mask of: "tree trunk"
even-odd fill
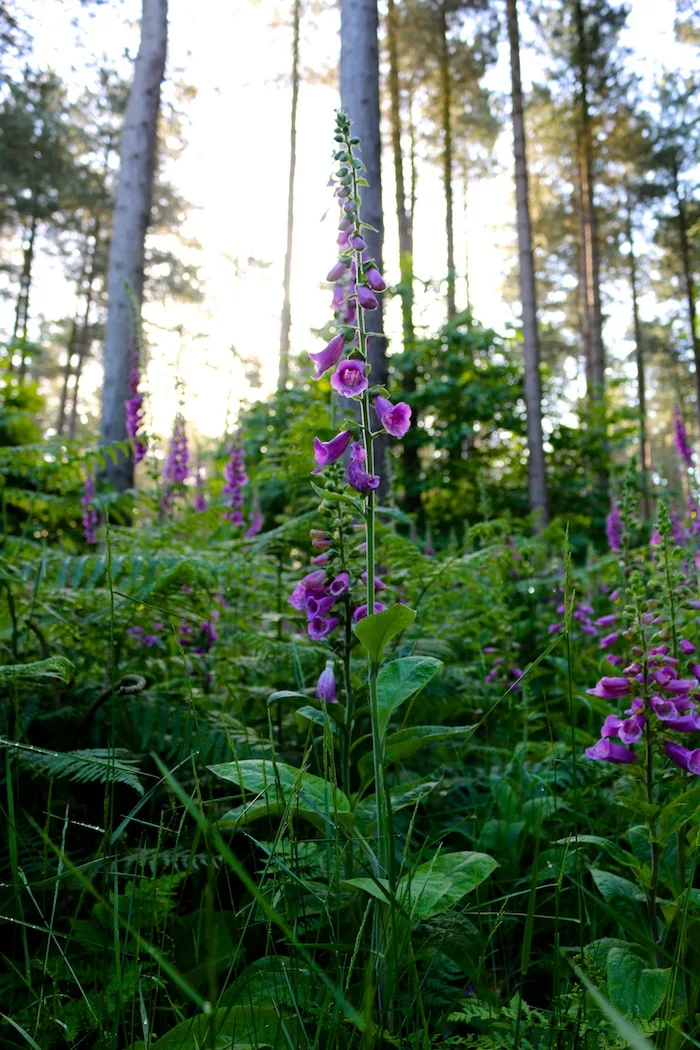
[[[537,531],[546,525],[548,520],[548,495],[542,431],[540,356],[538,334],[535,276],[529,203],[526,149],[516,0],[507,0],[507,14],[511,69],[512,115],[514,146],[517,224],[519,255],[519,270],[523,328],[524,380],[528,441],[528,476],[530,508]]]
[[[73,387],[69,426],[69,434],[71,439],[75,439],[76,433],[79,385],[83,367],[89,351],[90,321],[90,315],[93,299],[95,278],[97,277],[95,262],[97,256],[101,222],[97,220],[94,226],[94,242],[90,260],[90,269],[87,277],[88,283],[85,299],[85,305],[77,347],[78,359],[75,370],[75,382]]]
[[[66,348],[66,360],[63,369],[61,394],[56,423],[56,432],[58,436],[62,435],[65,427],[68,396],[69,383],[72,372],[72,358],[75,350],[78,328],[77,311],[72,322],[70,336]]]
[[[577,143],[579,184],[580,188],[583,279],[582,299],[589,343],[586,349],[590,360],[591,385],[587,394],[592,402],[603,400],[605,381],[605,359],[602,338],[602,315],[600,297],[600,265],[596,209],[594,197],[593,158],[593,143],[588,94],[588,52],[582,0],[576,0],[574,5],[577,37],[577,57],[579,85]]]
[[[381,160],[377,0],[342,0],[341,22],[340,94],[342,107],[353,123],[353,133],[361,138],[361,155],[366,167],[366,177],[369,184],[362,192],[362,219],[376,229],[364,231],[368,258],[373,258],[382,271],[383,219],[381,188]],[[368,351],[372,384],[386,385],[388,374],[381,299],[379,309],[367,313]],[[387,444],[382,436],[375,445],[377,473],[384,479],[387,475],[384,466]],[[384,484],[380,492],[383,496],[386,491]]]
[[[673,168],[673,186],[677,204],[681,260],[683,271],[683,280],[685,288],[691,340],[693,351],[695,367],[696,401],[696,410],[700,418],[700,342],[697,329],[697,315],[695,293],[688,234],[687,220],[684,200],[680,192],[677,168]]]
[[[386,29],[389,58],[389,86],[392,146],[394,166],[398,229],[402,323],[404,349],[408,349],[414,342],[414,332],[412,312],[412,241],[410,221],[406,205],[403,156],[401,143],[402,131],[397,41],[396,9],[394,0],[388,0]]]
[[[26,345],[29,313],[29,300],[31,287],[34,250],[38,221],[36,214],[32,216],[28,232],[28,242],[23,251],[23,265],[13,327],[12,343],[14,343],[21,331],[21,339]],[[21,357],[19,371],[20,380],[24,380],[26,368],[25,351],[24,346],[21,351]],[[12,369],[12,354],[10,360],[10,372]]]
[[[278,384],[278,390],[285,390],[289,371],[291,316],[291,300],[290,293],[293,241],[295,176],[297,143],[297,114],[299,90],[299,55],[301,0],[294,0],[293,15],[292,84],[292,95],[290,137],[290,155],[288,181],[287,216],[287,234],[283,283],[283,303],[281,325]]]
[[[466,309],[471,314],[470,270],[469,249],[468,203],[468,173],[466,164],[465,163],[463,202],[463,214],[465,233],[465,253],[464,257],[465,269],[465,281]]]
[[[456,315],[455,294],[454,233],[452,175],[453,166],[451,116],[451,77],[447,31],[446,0],[440,0],[439,13],[439,54],[441,81],[443,133],[443,168],[447,249],[447,312],[448,322]]]
[[[627,201],[627,236],[630,246],[629,253],[633,324],[637,378],[637,389],[639,420],[639,455],[642,496],[642,504],[644,519],[648,521],[650,514],[648,445],[646,430],[646,398],[644,357],[638,304],[637,269],[633,241],[632,205]]]
[[[104,445],[126,439],[125,404],[128,394],[131,324],[126,284],[130,285],[140,307],[143,290],[144,244],[150,216],[156,153],[157,128],[161,83],[164,75],[167,41],[167,0],[142,0],[141,41],[134,68],[134,78],[127,107],[120,149],[120,172],[116,195],[108,274],[108,307],[104,344],[105,371],[102,408],[101,440]],[[131,457],[120,456],[116,464],[107,461],[107,477],[120,492],[133,485],[133,463]]]

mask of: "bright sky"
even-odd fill
[[[168,433],[176,406],[175,379],[178,374],[186,383],[185,414],[203,436],[222,434],[227,415],[243,399],[273,390],[276,381],[285,237],[290,91],[291,32],[285,25],[272,27],[277,15],[288,18],[292,0],[207,0],[170,0],[169,74],[195,85],[198,93],[188,110],[187,150],[167,174],[193,207],[183,232],[202,243],[200,263],[206,302],[197,306],[150,307],[147,314],[152,355],[149,376],[153,428]],[[322,280],[335,257],[335,226],[332,192],[328,187],[334,109],[340,103],[334,87],[310,82],[300,90],[295,241],[292,293],[294,352],[319,348],[309,329],[322,327],[329,319],[330,288]],[[81,85],[90,56],[106,53],[108,62],[122,64],[125,48],[136,54],[140,0],[94,5],[85,10],[68,0],[21,0],[32,21],[36,62],[54,67],[68,82]],[[471,293],[480,321],[501,329],[511,316],[500,295],[505,246],[515,238],[511,175],[510,132],[506,125],[496,150],[504,172],[470,186],[468,216]],[[674,0],[632,0],[626,41],[638,54],[646,77],[691,60],[692,49],[673,40]],[[446,272],[442,188],[439,170],[426,162],[420,164],[415,243],[416,274],[426,280]],[[338,58],[339,13],[332,9],[302,28],[302,68],[313,74],[335,68]],[[62,281],[59,264],[43,256],[38,273],[44,314],[55,317],[72,313],[72,290]],[[387,153],[383,172],[386,222],[384,267],[389,279],[397,279],[397,238],[393,216],[393,170]],[[229,348],[233,345],[243,357],[258,357],[262,365],[262,390],[251,391]],[[466,252],[460,186],[456,180],[456,263],[461,273]],[[622,302],[608,324],[608,343],[621,341],[628,327],[628,307]],[[418,305],[424,322],[435,327],[442,321],[443,303],[428,295]],[[505,46],[489,82],[504,92],[509,88]],[[525,49],[522,57],[525,81],[540,78],[539,57]],[[101,377],[95,362],[85,374],[84,393],[97,392]],[[387,307],[387,333],[399,337],[398,302]],[[180,325],[187,334],[182,338],[166,331]],[[464,305],[464,286],[458,288],[458,306]],[[0,316],[3,329],[8,325],[7,307]],[[269,266],[248,266],[249,257]]]

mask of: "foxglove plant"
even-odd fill
[[[168,452],[163,473],[164,494],[162,500],[163,508],[167,509],[172,507],[176,494],[182,491],[182,487],[188,476],[189,470],[189,452],[184,418],[182,413],[178,412],[175,419]]]
[[[203,513],[207,508],[207,501],[205,491],[204,477],[201,466],[197,471],[195,483],[195,496],[194,505],[196,513]]]
[[[244,522],[242,506],[244,502],[243,489],[248,483],[248,478],[245,469],[245,463],[243,447],[237,439],[229,448],[229,459],[224,469],[225,485],[222,491],[230,509],[225,512],[225,517],[236,527],[242,526]]]
[[[97,543],[96,529],[98,522],[98,515],[94,505],[95,495],[96,495],[94,475],[91,473],[86,476],[81,502],[82,512],[82,522],[86,543],[93,545]]]
[[[131,363],[129,379],[129,398],[125,401],[126,423],[126,432],[132,443],[134,464],[140,463],[146,455],[147,445],[140,435],[145,413],[143,408],[144,396],[139,392],[140,377],[138,353],[135,344],[132,345]]]

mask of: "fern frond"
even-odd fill
[[[128,757],[129,753],[121,749],[88,749],[61,753],[42,749],[34,746],[19,744],[0,738],[0,747],[12,748],[22,762],[52,778],[65,779],[81,783],[124,783],[142,795],[145,789],[138,778],[139,770],[134,760]]]

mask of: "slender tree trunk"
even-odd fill
[[[530,509],[537,529],[544,527],[548,520],[548,495],[542,430],[540,356],[538,334],[535,275],[528,188],[528,179],[516,0],[507,0],[507,14],[511,69],[512,114],[515,166],[516,200],[520,287],[522,307],[524,366],[524,382],[528,439],[528,473]]]
[[[86,293],[84,310],[77,347],[78,359],[75,369],[75,381],[72,393],[72,398],[69,427],[69,434],[72,440],[76,435],[79,386],[84,364],[89,354],[90,344],[90,314],[93,302],[95,278],[97,277],[95,262],[98,250],[98,243],[101,223],[97,220],[94,227],[94,245],[92,253]]]
[[[77,311],[72,322],[70,336],[66,348],[66,360],[63,369],[61,394],[56,423],[56,431],[59,436],[63,434],[66,420],[66,411],[67,407],[69,383],[72,372],[72,358],[75,350],[78,328]]]
[[[693,350],[695,369],[696,399],[696,410],[700,418],[700,341],[697,328],[697,313],[695,292],[690,250],[689,244],[687,219],[684,200],[680,192],[677,168],[673,168],[673,186],[677,204],[680,248],[682,268],[688,314],[691,343]]]
[[[577,57],[579,85],[577,141],[578,157],[578,171],[580,183],[582,247],[584,280],[583,295],[584,312],[587,316],[591,378],[592,384],[588,391],[591,402],[603,400],[605,383],[605,361],[602,337],[602,316],[600,296],[600,265],[596,209],[594,195],[593,156],[593,142],[588,93],[588,52],[584,14],[582,0],[576,0],[574,5],[577,37]]]
[[[642,336],[638,305],[637,267],[633,239],[634,234],[631,203],[627,202],[627,237],[630,245],[629,254],[633,323],[637,377],[637,393],[639,417],[639,456],[642,491],[642,503],[644,519],[648,520],[650,515],[648,443],[646,429],[646,397],[644,356]]]
[[[471,314],[470,270],[469,247],[468,203],[468,172],[466,164],[465,165],[463,196],[463,216],[465,232],[465,253],[464,257],[465,269],[465,280],[466,308]]]
[[[295,177],[297,146],[297,116],[299,89],[299,59],[301,0],[294,0],[293,13],[292,82],[292,94],[290,136],[290,155],[288,181],[287,214],[287,233],[283,285],[283,303],[281,325],[278,384],[278,390],[285,390],[289,371],[291,316],[291,296],[290,292],[293,243]]]
[[[454,232],[452,179],[453,161],[451,118],[451,77],[447,28],[446,0],[441,0],[439,10],[439,55],[441,80],[443,137],[443,176],[444,180],[447,252],[447,316],[450,321],[456,315],[455,294]]]
[[[20,335],[25,344],[27,340],[28,318],[34,254],[34,250],[38,221],[37,216],[33,214],[27,233],[27,241],[26,246],[23,250],[23,266],[15,312],[12,340],[13,344]],[[22,348],[19,372],[20,380],[24,379],[26,370],[25,349]],[[13,371],[12,360],[12,354],[10,360],[10,371]]]
[[[400,278],[403,339],[404,350],[413,345],[414,333],[412,311],[412,243],[410,223],[406,202],[402,145],[402,131],[397,40],[397,14],[394,0],[388,0],[386,28],[389,63],[389,86],[392,146],[394,165],[399,247]]]
[[[142,0],[141,41],[134,68],[134,77],[126,113],[120,148],[120,171],[116,196],[108,275],[108,304],[104,348],[105,370],[102,410],[101,440],[104,445],[126,439],[125,402],[128,396],[131,324],[126,284],[130,285],[138,304],[142,301],[145,238],[150,218],[161,83],[164,75],[167,41],[167,0]],[[116,464],[107,461],[107,476],[120,492],[133,485],[133,463],[131,457],[120,456]]]
[[[590,404],[593,397],[594,384],[592,362],[591,331],[591,319],[589,305],[587,299],[586,252],[585,245],[586,239],[580,173],[575,191],[575,205],[578,218],[578,226],[579,232],[577,257],[578,279],[578,302],[579,326],[583,351],[586,383],[586,393]]]
[[[362,218],[377,231],[366,229],[367,256],[374,259],[378,268],[382,271],[383,219],[381,188],[381,160],[377,0],[342,0],[341,20],[340,94],[342,107],[353,123],[353,132],[361,138],[361,153],[366,169],[368,185],[362,192]],[[367,314],[368,344],[368,357],[371,368],[371,380],[373,384],[386,385],[388,373],[381,301],[379,309]],[[384,479],[386,475],[384,468],[387,444],[381,437],[375,446],[378,474]],[[380,493],[385,496],[387,490],[383,483]]]

